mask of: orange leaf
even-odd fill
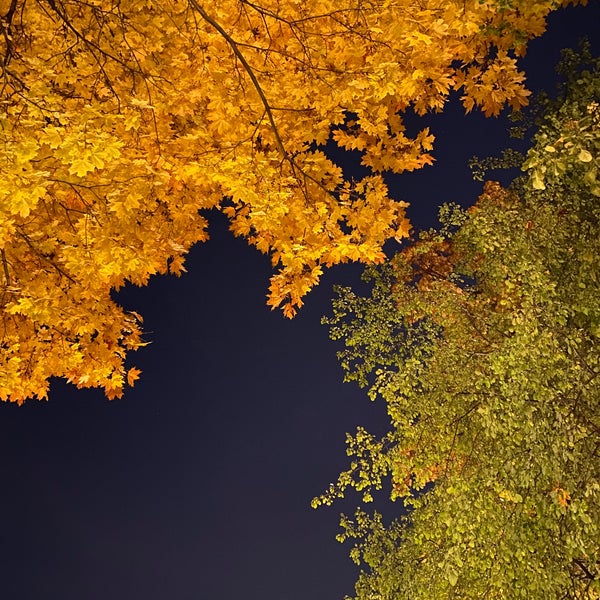
[[[128,370],[127,375],[127,382],[129,386],[133,386],[136,380],[139,379],[140,373],[141,375],[141,370],[138,369],[134,367],[133,367]]]

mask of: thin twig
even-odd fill
[[[0,252],[0,253],[2,260],[6,284],[9,288],[12,285],[11,282],[10,274],[8,269],[8,265],[4,248],[2,248]]]

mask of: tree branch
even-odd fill
[[[2,33],[5,39],[6,49],[3,61],[3,72],[10,61],[12,54],[12,20],[16,11],[18,0],[12,0],[9,8],[5,15],[2,16],[1,21]]]
[[[279,133],[278,128],[275,122],[271,107],[259,82],[253,69],[239,48],[235,40],[224,30],[222,26],[211,17],[196,0],[189,0],[191,6],[201,15],[203,19],[219,32],[229,45],[248,75],[263,105],[272,129],[276,142],[278,148],[284,159],[290,163],[293,167],[295,166],[293,160],[285,148]]]
[[[102,55],[113,60],[129,71],[136,73],[145,78],[147,74],[142,71],[135,69],[117,56],[116,56],[104,49],[96,43],[90,40],[73,26],[68,17],[57,5],[55,0],[47,0],[48,3],[52,10],[60,19],[69,30],[82,42],[89,48],[92,55],[102,69],[102,66],[99,61],[93,50],[97,51]]]
[[[577,565],[578,565],[588,579],[593,580],[596,578],[596,574],[591,572],[590,571],[582,560],[576,558],[572,561]]]
[[[8,265],[4,248],[2,248],[0,252],[0,255],[2,260],[4,273],[6,284],[6,285],[10,287],[11,285],[11,281],[10,274],[8,269]]]

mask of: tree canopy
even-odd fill
[[[347,379],[368,387],[370,397],[385,400],[391,423],[390,432],[380,439],[361,428],[347,440],[350,467],[316,504],[330,503],[350,486],[362,492],[367,502],[375,489],[388,488],[392,498],[404,503],[405,515],[386,522],[385,516],[358,511],[354,518],[343,517],[341,540],[355,540],[351,555],[363,568],[356,586],[357,600],[447,599],[596,599],[600,597],[600,290],[600,189],[597,178],[600,152],[600,60],[568,51],[561,66],[569,78],[559,99],[545,102],[545,113],[522,168],[526,172],[508,190],[490,181],[473,207],[465,211],[449,204],[441,210],[442,228],[428,232],[384,265],[366,270],[373,290],[364,297],[346,288],[340,289],[329,322],[332,337],[345,343],[340,355]]]
[[[121,395],[126,381],[132,385],[140,371],[123,367],[126,353],[142,346],[141,316],[118,307],[110,295],[126,283],[145,285],[152,274],[184,272],[184,256],[192,244],[207,239],[205,209],[219,209],[231,219],[231,230],[270,256],[275,270],[267,303],[291,317],[326,266],[350,260],[381,262],[384,241],[409,235],[404,203],[389,197],[381,172],[417,169],[432,162],[433,135],[426,129],[410,136],[401,117],[408,109],[420,114],[441,110],[452,91],[460,91],[465,110],[478,109],[495,116],[506,104],[519,109],[529,96],[515,58],[523,54],[528,40],[544,32],[546,15],[567,0],[369,0],[205,1],[1,0],[0,176],[0,310],[0,398],[20,402],[29,397],[47,397],[49,376],[63,377],[79,386],[101,386],[109,398]],[[348,180],[324,150],[328,142],[359,151],[371,174],[360,180]]]

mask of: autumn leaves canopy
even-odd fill
[[[291,317],[326,266],[346,261],[381,262],[385,240],[406,238],[409,230],[404,203],[390,198],[381,173],[416,169],[431,163],[433,136],[426,128],[412,137],[405,132],[401,114],[410,108],[418,114],[442,110],[452,91],[460,93],[464,106],[494,116],[507,104],[518,110],[528,97],[514,58],[524,53],[527,40],[544,32],[546,15],[562,2],[519,0],[372,0],[201,1],[1,0],[0,177],[0,398],[20,402],[29,397],[46,397],[49,376],[64,377],[78,386],[100,386],[110,398],[121,395],[126,379],[132,384],[139,372],[123,368],[127,352],[142,345],[139,315],[122,311],[110,294],[127,282],[143,286],[154,273],[182,273],[186,251],[195,243],[207,239],[205,209],[218,208],[230,218],[232,231],[271,257],[274,269],[267,303]],[[332,141],[345,149],[359,149],[372,174],[360,180],[348,180],[327,156],[325,144]]]

